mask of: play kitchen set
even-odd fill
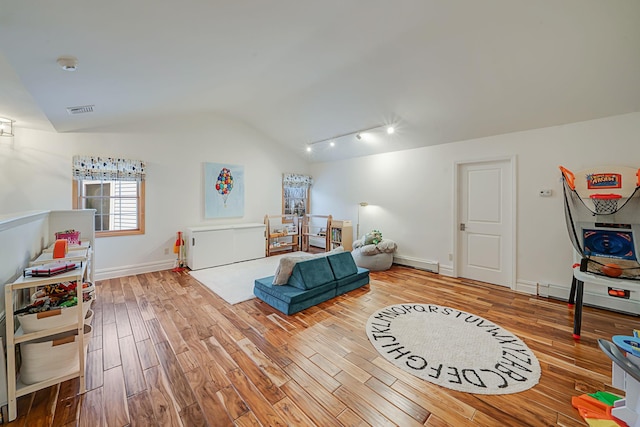
[[[55,233],[56,241],[24,270],[22,275],[12,283],[5,285],[5,297],[7,344],[7,389],[9,421],[14,420],[17,416],[16,398],[75,377],[80,377],[80,393],[85,391],[84,377],[86,352],[92,329],[90,324],[93,316],[90,306],[95,299],[95,287],[88,279],[92,261],[92,251],[88,243],[83,244],[80,239],[80,233],[72,230]],[[20,361],[18,371],[16,359]]]

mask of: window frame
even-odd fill
[[[145,234],[145,180],[137,181],[138,185],[138,189],[137,206],[138,206],[137,215],[138,228],[127,230],[121,230],[95,231],[95,237],[108,237],[134,235],[138,235]],[[97,183],[102,182],[110,182],[116,180],[102,179],[90,179],[82,180],[72,179],[72,205],[73,209],[82,209],[84,204],[80,203],[79,186],[81,185],[79,181],[92,181]]]
[[[306,189],[306,193],[304,198],[305,204],[305,211],[302,215],[297,215],[292,212],[288,213],[284,210],[286,210],[286,202],[287,198],[285,196],[285,187],[286,187],[284,183],[282,183],[282,215],[292,216],[296,216],[300,218],[309,213],[310,199],[310,189],[308,186]],[[287,220],[283,218],[282,223],[288,223],[293,221],[291,220]]]

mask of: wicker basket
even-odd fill
[[[22,361],[19,379],[23,384],[31,384],[66,375],[76,372],[79,368],[77,330],[75,330],[19,344],[20,346]],[[86,356],[88,345],[91,337],[92,329],[91,325],[84,325],[84,351]]]
[[[71,325],[77,323],[78,319],[78,305],[70,307],[65,307],[32,314],[22,314],[16,315],[19,321],[24,333],[29,333],[58,327]],[[83,302],[83,311],[85,318],[95,297],[92,297],[89,301]]]

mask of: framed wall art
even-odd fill
[[[216,218],[239,217],[244,216],[244,166],[221,163],[204,163],[204,186],[205,208],[205,218]]]

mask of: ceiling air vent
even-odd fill
[[[68,113],[72,115],[78,114],[89,113],[93,112],[94,110],[94,105],[87,105],[83,106],[69,107],[66,108]]]

